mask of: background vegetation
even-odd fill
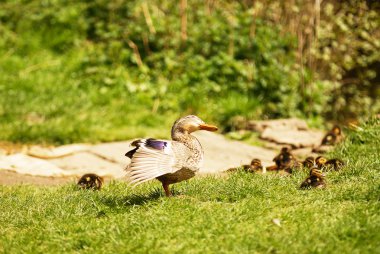
[[[327,173],[327,189],[301,190],[297,189],[308,173],[305,171],[297,172],[288,177],[280,177],[275,174],[262,175],[258,174],[238,173],[225,177],[198,177],[175,185],[175,197],[165,198],[158,180],[132,189],[127,183],[119,181],[106,184],[101,191],[78,190],[74,184],[57,187],[37,188],[33,186],[0,186],[0,252],[5,253],[158,253],[373,253],[380,252],[380,218],[379,214],[380,204],[380,162],[379,158],[380,148],[380,120],[376,119],[364,124],[349,134],[345,142],[338,147],[330,156],[342,158],[348,165],[340,171]],[[272,219],[280,219],[281,227],[272,223]]]
[[[0,140],[63,143],[78,141],[97,141],[114,140],[146,135],[167,136],[169,125],[180,115],[191,113],[199,114],[204,119],[218,123],[227,129],[236,115],[251,119],[295,116],[312,119],[317,126],[324,119],[332,121],[349,121],[379,112],[380,21],[379,3],[375,1],[302,1],[298,0],[274,1],[267,0],[245,1],[183,0],[179,1],[105,0],[58,1],[54,0],[6,0],[0,2]]]

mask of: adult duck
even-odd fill
[[[126,170],[131,183],[138,184],[157,178],[162,184],[167,197],[172,195],[169,189],[169,185],[183,181],[192,178],[200,169],[203,158],[203,150],[201,145],[197,138],[190,133],[200,130],[215,131],[219,128],[215,126],[206,124],[198,116],[190,115],[178,119],[173,125],[171,131],[171,136],[172,140],[160,140],[149,138],[136,140],[131,144],[136,148],[124,154],[132,160]]]

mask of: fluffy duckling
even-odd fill
[[[256,158],[253,158],[251,162],[250,167],[245,170],[248,172],[252,172],[250,173],[259,172],[266,173],[266,169],[267,168],[263,167],[261,160],[260,160]]]
[[[344,161],[343,161],[339,159],[335,158],[336,159],[331,159],[326,162],[326,165],[330,166],[336,171],[337,171],[343,168],[345,165]]]
[[[327,161],[327,160],[326,158],[322,156],[318,156],[315,160],[315,162],[318,168],[320,168],[320,169],[325,166],[325,165]]]
[[[343,136],[341,128],[339,126],[335,125],[324,137],[322,140],[321,145],[334,145],[340,142],[343,138]]]
[[[318,156],[316,159],[316,165],[321,169],[325,169],[329,170],[333,169],[336,171],[340,170],[346,164],[341,160],[336,158],[328,160],[324,157],[322,156]]]
[[[103,184],[104,180],[103,178],[95,174],[89,173],[91,174],[86,174],[82,176],[79,180],[77,184],[80,188],[85,189],[87,189],[100,190]]]
[[[303,167],[307,168],[311,168],[312,167],[315,165],[315,158],[311,156],[307,157],[303,162],[302,161]]]
[[[309,177],[308,177],[302,182],[300,187],[301,189],[310,188],[325,188],[326,186],[326,184],[324,178],[324,174],[318,169],[319,168],[315,166],[311,168]]]
[[[280,154],[276,156],[273,160],[276,164],[276,169],[274,170],[284,170],[289,173],[292,173],[292,170],[300,168],[301,165],[287,147],[283,147],[281,150]],[[271,167],[271,171],[272,170],[275,168]]]
[[[261,172],[265,173],[265,167],[263,167],[261,161],[258,159],[253,159],[250,165],[242,165],[238,167],[234,168],[231,168],[225,171],[226,172],[230,173],[235,172],[242,170],[246,172],[253,173],[257,172]]]

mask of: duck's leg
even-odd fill
[[[164,182],[162,184],[165,191],[166,196],[168,197],[172,196],[172,192],[171,194],[169,187],[169,184],[168,184]]]

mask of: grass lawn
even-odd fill
[[[0,252],[9,253],[79,253],[256,253],[380,253],[380,170],[380,120],[374,120],[349,134],[345,143],[338,147],[330,156],[338,156],[349,164],[341,171],[329,173],[327,177],[328,187],[324,190],[299,190],[298,188],[307,173],[299,172],[290,177],[283,178],[272,175],[257,175],[241,173],[233,174],[228,177],[198,177],[174,186],[175,198],[165,198],[158,182],[141,185],[133,189],[123,182],[113,182],[105,186],[102,191],[78,191],[73,184],[59,187],[45,188],[30,186],[0,186]],[[280,220],[281,228],[271,221],[276,218]]]

